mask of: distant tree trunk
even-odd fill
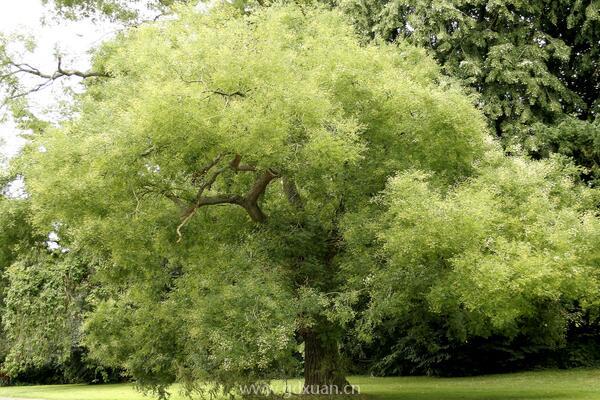
[[[342,395],[344,389],[349,383],[346,379],[343,370],[337,342],[334,340],[324,340],[316,333],[311,330],[303,334],[304,344],[304,386],[305,394],[323,394],[323,390],[329,390],[337,388]]]

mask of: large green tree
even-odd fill
[[[347,213],[366,205],[395,171],[417,166],[437,172],[439,185],[452,184],[471,172],[473,163],[486,150],[485,123],[458,88],[441,79],[435,64],[411,46],[361,46],[337,12],[277,8],[246,18],[231,9],[216,10],[208,17],[186,10],[177,21],[139,28],[106,45],[97,55],[95,67],[111,77],[94,82],[81,100],[81,117],[39,137],[30,148],[23,169],[39,223],[70,230],[69,235],[113,261],[114,267],[100,272],[115,289],[89,322],[91,347],[114,363],[123,364],[142,382],[167,384],[177,377],[217,379],[254,378],[279,365],[296,350],[296,336],[304,343],[307,385],[342,382],[337,345],[344,324],[335,318],[338,307],[321,303],[335,300],[345,281],[337,260],[344,247],[338,222]]]
[[[293,370],[297,353],[303,353],[305,387],[346,384],[338,345],[346,329],[360,320],[360,332],[367,341],[373,325],[425,303],[432,312],[453,317],[464,334],[512,329],[540,303],[561,304],[578,299],[587,307],[597,303],[598,219],[593,210],[596,192],[577,186],[559,160],[540,163],[505,158],[487,134],[485,120],[453,80],[443,77],[435,63],[421,50],[404,43],[363,45],[340,13],[321,9],[276,6],[247,16],[230,7],[218,7],[205,14],[181,7],[175,20],[148,24],[122,34],[95,53],[94,71],[72,119],[35,137],[16,165],[24,175],[36,225],[43,231],[52,229],[101,265],[95,273],[104,290],[98,295],[97,307],[86,322],[86,343],[102,362],[126,368],[141,385],[161,393],[176,379],[197,390],[196,382],[214,382],[217,390],[234,391],[238,383],[268,378]]]

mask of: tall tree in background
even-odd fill
[[[479,102],[482,109],[507,148],[514,152],[514,145],[519,145],[535,156],[544,156],[557,151],[572,157],[581,165],[589,169],[586,178],[593,180],[600,176],[600,124],[595,121],[600,111],[600,7],[598,0],[509,1],[465,0],[341,0],[340,5],[354,20],[359,30],[365,37],[392,40],[403,38],[413,43],[430,49],[447,74],[458,78],[481,95]]]

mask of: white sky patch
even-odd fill
[[[2,0],[0,6],[0,32],[8,35],[14,33],[24,33],[34,36],[37,46],[34,53],[19,61],[28,63],[46,73],[55,72],[57,64],[55,55],[57,48],[64,56],[62,62],[63,68],[85,70],[90,69],[90,59],[89,50],[94,48],[113,36],[122,27],[102,20],[93,24],[90,20],[74,21],[58,20],[49,16],[48,9],[41,4],[41,0],[22,0],[14,1]],[[61,85],[54,84],[40,92],[28,96],[36,114],[41,114],[54,120],[58,119],[50,111],[57,102],[65,99]],[[0,125],[0,154],[7,156],[14,156],[26,141],[20,136],[21,132],[11,122]],[[80,78],[62,78],[60,82],[75,90],[80,89]]]

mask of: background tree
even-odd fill
[[[591,170],[583,175],[590,180],[596,179],[600,160],[596,151],[600,138],[597,124],[592,123],[599,113],[598,94],[600,90],[600,7],[596,0],[516,1],[501,2],[482,0],[453,1],[421,0],[345,0],[339,3],[354,20],[359,30],[368,38],[378,37],[387,40],[403,38],[429,49],[447,74],[458,78],[480,95],[479,104],[504,144],[512,152],[517,144],[534,156],[547,156],[548,152],[558,152],[572,156],[581,165]],[[555,130],[567,131],[569,135],[557,135]],[[546,128],[556,124],[560,124],[558,128]]]
[[[0,318],[3,319],[6,312],[6,307],[5,298],[8,287],[7,269],[18,257],[18,252],[26,249],[35,242],[35,235],[31,229],[31,224],[26,223],[26,207],[23,200],[11,200],[5,196],[3,188],[0,197],[0,302]],[[0,325],[0,363],[3,363],[10,349],[10,343],[6,336],[4,329]],[[0,187],[4,188],[5,184],[9,179],[5,177],[0,177]]]
[[[63,248],[52,250],[45,248],[37,251],[23,251],[18,260],[9,267],[5,274],[8,283],[5,295],[6,309],[2,318],[9,350],[5,359],[3,369],[17,382],[21,381],[40,383],[95,383],[119,380],[119,371],[106,368],[87,359],[87,351],[83,343],[83,319],[85,314],[93,310],[93,301],[99,291],[90,280],[92,262]]]

